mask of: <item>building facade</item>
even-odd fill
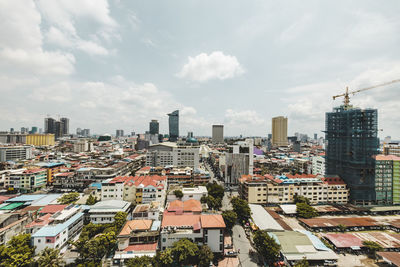
[[[24,193],[29,192],[33,192],[41,189],[45,187],[47,182],[47,171],[44,169],[31,169],[27,170],[23,169],[20,171],[11,173],[9,177],[7,177],[5,183],[5,187],[17,190]]]
[[[227,152],[225,154],[225,172],[224,170],[225,178],[225,183],[234,185],[238,184],[239,178],[243,175],[248,174],[253,175],[253,163],[254,161],[253,156],[254,148],[253,143],[253,139],[246,139],[244,142],[242,141],[234,145],[229,147]]]
[[[373,156],[378,154],[379,143],[377,138],[378,124],[377,109],[361,109],[343,105],[333,109],[333,112],[326,113],[326,123],[325,130],[327,146],[326,153],[326,175],[339,175],[346,183],[350,189],[352,202],[362,204],[371,204],[376,201],[375,186],[375,161]]]
[[[325,175],[325,157],[323,156],[315,156],[313,157],[312,158],[312,174],[317,175],[317,174],[324,175]]]
[[[272,145],[275,146],[286,146],[288,145],[287,136],[288,120],[286,117],[280,116],[272,118]]]
[[[149,133],[153,135],[158,135],[159,133],[159,122],[156,120],[151,120],[151,121],[149,125]]]
[[[224,126],[222,125],[213,125],[212,128],[212,142],[213,144],[224,143],[224,139],[223,130]]]
[[[376,202],[379,204],[389,205],[394,204],[400,204],[400,157],[392,155],[378,155],[374,157],[376,161],[375,172],[375,182]]]
[[[26,144],[28,144],[36,146],[53,146],[55,143],[55,135],[53,134],[28,134],[26,137]]]
[[[159,167],[174,166],[180,168],[184,167],[199,168],[199,146],[190,146],[178,145],[175,143],[169,142],[165,142],[149,146],[146,156],[146,166]]]
[[[30,146],[3,146],[5,147],[0,147],[0,162],[12,161],[16,161],[25,160],[33,158],[32,147]]]
[[[176,110],[171,113],[167,114],[169,117],[169,141],[174,142],[175,142],[178,140],[179,134],[179,110]]]

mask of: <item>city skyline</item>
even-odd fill
[[[399,78],[400,68],[399,37],[400,5],[396,0],[384,5],[370,1],[323,3],[316,2],[290,3],[259,2],[242,4],[223,1],[216,3],[210,1],[170,4],[152,1],[124,3],[120,1],[110,2],[103,0],[92,6],[87,0],[77,4],[73,1],[4,1],[0,3],[2,21],[0,29],[4,37],[0,41],[0,67],[2,71],[0,89],[3,101],[1,107],[0,130],[29,126],[41,126],[46,114],[61,114],[71,120],[70,129],[81,127],[91,129],[94,134],[113,133],[116,128],[145,133],[152,118],[160,122],[160,132],[168,133],[168,118],[165,114],[176,109],[180,110],[180,131],[182,136],[191,130],[197,136],[210,135],[212,124],[224,124],[226,136],[265,136],[271,132],[271,117],[288,116],[288,133],[301,132],[311,136],[315,132],[322,136],[325,114],[341,104],[341,100],[332,101],[332,96],[342,93],[347,85],[352,90]],[[397,109],[399,84],[361,93],[350,100],[354,105],[363,108],[377,108],[381,138],[388,135],[399,140],[400,119]]]

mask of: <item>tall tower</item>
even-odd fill
[[[150,134],[157,134],[158,136],[159,132],[159,122],[156,120],[151,120],[150,124],[149,125],[149,130]]]
[[[286,117],[280,116],[272,118],[272,145],[275,146],[288,146],[287,135],[288,120]]]
[[[63,135],[68,135],[69,133],[69,119],[67,118],[61,118],[60,120],[62,123],[62,131]]]
[[[55,120],[53,118],[49,117],[47,117],[46,119],[45,117],[44,123],[45,133],[53,133],[54,135],[55,131]]]
[[[378,124],[377,109],[363,109],[350,107],[342,106],[334,108],[332,112],[326,112],[326,118],[325,133],[327,142],[326,157],[326,175],[338,175],[346,182],[350,189],[350,200],[357,204],[372,203],[376,201],[375,186],[375,162],[373,156],[378,153],[379,142],[377,136]]]
[[[212,125],[212,143],[216,144],[219,143],[223,143],[224,141],[223,128],[225,127],[222,125]]]
[[[169,140],[173,142],[175,142],[178,140],[179,134],[179,110],[176,110],[171,113],[167,114],[169,117]]]

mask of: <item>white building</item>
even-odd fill
[[[178,145],[172,142],[165,142],[150,146],[146,155],[146,166],[151,166],[156,167],[160,166],[162,167],[169,166],[184,167],[199,168],[199,146],[188,146]]]
[[[180,189],[182,192],[183,193],[183,197],[180,199],[178,200],[185,201],[186,201],[190,199],[194,199],[200,201],[203,196],[208,196],[208,192],[206,187],[204,186],[197,186],[199,187],[187,188],[185,187]],[[173,191],[172,191],[168,194],[167,199],[169,201],[173,201],[178,199],[175,195]]]
[[[98,202],[90,207],[89,212],[90,222],[94,223],[95,224],[110,223],[114,222],[114,216],[115,216],[117,212],[127,212],[127,214],[130,210],[131,203],[129,202],[118,200],[105,200],[107,201],[102,201]]]
[[[252,139],[246,139],[245,141],[241,141],[234,145],[229,147],[229,151],[225,153],[225,183],[230,184],[238,184],[238,179],[243,175],[247,174],[252,175],[253,173],[253,164],[254,160],[253,156],[254,148],[253,144],[254,140]]]
[[[93,143],[86,140],[79,140],[79,141],[73,144],[73,152],[75,153],[90,152],[94,150],[93,145]]]
[[[312,174],[318,175],[316,174],[325,175],[325,157],[323,156],[316,156],[312,157]]]
[[[0,147],[0,162],[12,161],[25,160],[33,158],[32,147],[33,146],[2,146],[4,147]]]

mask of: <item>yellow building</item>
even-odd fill
[[[287,135],[288,119],[282,116],[278,116],[280,117],[276,117],[272,118],[272,145],[275,146],[288,146]]]
[[[55,138],[54,134],[28,134],[26,137],[26,144],[28,144],[36,146],[50,146],[55,144]]]

